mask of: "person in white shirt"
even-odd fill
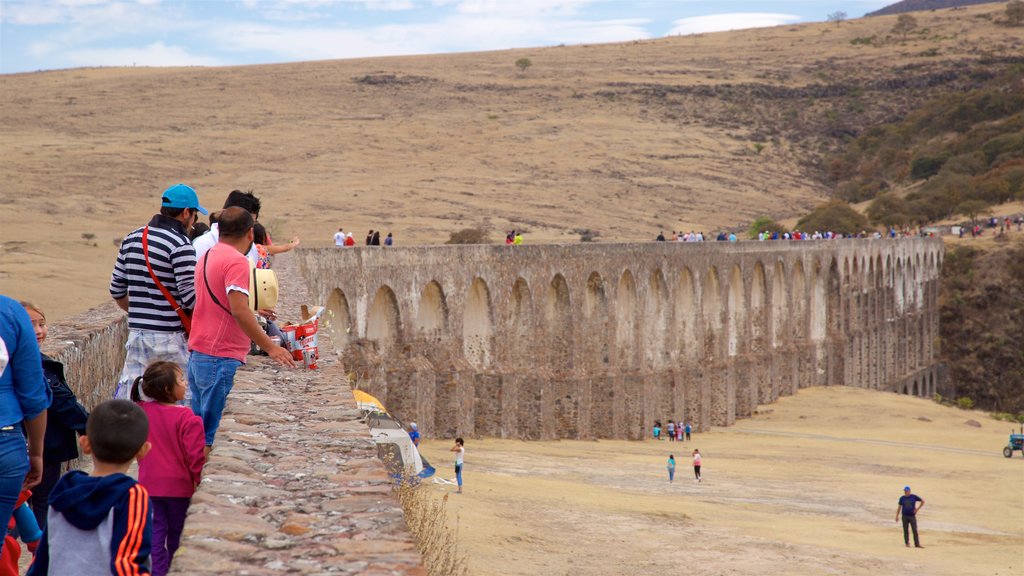
[[[243,192],[239,190],[233,190],[228,196],[224,204],[224,209],[235,206],[240,207],[250,212],[255,220],[258,220],[261,204],[260,200],[251,192]],[[198,237],[192,242],[196,255],[196,262],[200,260],[205,253],[219,242],[219,227],[218,223],[213,223],[209,232]],[[246,255],[252,263],[257,262],[259,257],[255,244],[253,244]]]
[[[456,453],[455,466],[456,478],[458,486],[457,493],[462,494],[462,471],[464,460],[464,439],[460,437],[455,439],[455,446],[451,447],[451,451]]]
[[[346,236],[342,228],[339,228],[337,233],[334,236],[335,247],[344,247],[345,243]]]

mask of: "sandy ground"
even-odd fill
[[[1012,426],[981,414],[942,406],[931,401],[879,392],[835,387],[804,389],[730,428],[698,434],[689,443],[604,441],[527,442],[468,438],[464,495],[449,497],[449,514],[473,574],[730,574],[845,574],[1012,575],[1024,571],[1024,460],[1018,452],[1009,461],[1000,454]],[[900,524],[893,521],[898,499],[906,483],[927,502],[918,519],[924,550],[903,547]],[[453,477],[448,441],[426,441],[423,451],[447,478]],[[694,483],[689,455],[696,446],[704,454],[703,483]],[[664,465],[670,452],[679,462],[675,483],[669,484]],[[453,487],[427,484],[439,496]],[[965,423],[972,419],[982,423],[979,429]]]
[[[821,84],[863,84],[865,114],[880,121],[901,111],[907,94],[871,88],[872,83],[963,68],[984,55],[1020,54],[1024,41],[1016,32],[985,17],[1003,8],[993,3],[964,10],[917,13],[921,33],[902,43],[852,44],[853,39],[887,36],[896,18],[886,17],[677,37],[618,44],[570,46],[463,54],[330,61],[226,68],[97,68],[0,75],[0,292],[33,299],[55,320],[104,302],[117,241],[156,212],[160,191],[181,180],[195,186],[207,207],[218,208],[231,188],[252,189],[264,199],[263,220],[280,240],[299,233],[305,245],[327,245],[339,225],[361,240],[369,228],[393,231],[400,245],[444,242],[452,231],[483,225],[497,241],[509,227],[525,231],[526,242],[578,242],[583,228],[600,231],[600,241],[649,241],[661,230],[704,230],[745,225],[759,215],[783,217],[805,213],[829,194],[814,165],[834,143],[821,137],[830,102],[809,102],[800,96],[760,97],[732,93],[738,87],[754,85],[788,94]],[[524,74],[512,64],[522,56],[534,62]]]

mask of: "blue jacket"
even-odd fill
[[[50,391],[43,378],[41,359],[32,324],[27,312],[18,302],[6,296],[0,295],[0,339],[6,352],[0,351],[0,355],[8,357],[7,364],[0,374],[0,427],[18,424],[25,420],[33,419],[47,409],[51,400]]]
[[[88,413],[79,402],[66,381],[63,364],[42,354],[42,363],[44,376],[52,394],[52,401],[47,412],[47,425],[44,443],[44,460],[51,462],[64,462],[79,457],[78,449],[77,434],[85,434]]]
[[[148,494],[144,487],[131,477],[120,473],[96,477],[77,470],[65,474],[55,486],[51,494],[46,527],[28,576],[56,575],[95,576],[124,576],[150,573],[150,559],[152,520]]]

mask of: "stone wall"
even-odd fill
[[[312,292],[328,308],[326,321],[346,370],[404,420],[417,422],[428,436],[479,435],[527,438],[638,438],[657,420],[684,419],[701,428],[729,424],[781,396],[811,385],[848,385],[930,396],[939,384],[936,365],[938,273],[944,252],[939,239],[786,242],[597,244],[525,246],[443,246],[395,248],[300,249],[299,260]]]

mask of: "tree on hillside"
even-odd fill
[[[1005,10],[1007,21],[1010,26],[1021,26],[1024,22],[1024,1],[1020,0],[1012,0],[1007,3]]]
[[[977,221],[977,216],[985,211],[989,208],[988,203],[982,200],[972,199],[960,203],[956,208],[956,212],[969,218],[973,222]]]
[[[917,28],[917,21],[915,17],[909,14],[903,14],[899,15],[895,24],[892,29],[892,33],[901,35],[902,39],[905,41],[908,33]]]
[[[866,209],[866,213],[871,222],[880,225],[887,227],[895,226],[900,227],[904,226],[910,223],[915,219],[910,216],[910,207],[904,199],[894,194],[887,194],[876,197]]]
[[[532,61],[528,58],[520,58],[514,62],[515,65],[519,70],[521,74],[526,72],[525,71],[532,65]]]
[[[827,21],[835,23],[838,27],[847,17],[847,13],[843,11],[837,11],[831,13],[827,15]]]
[[[766,216],[761,216],[754,220],[748,228],[748,234],[751,239],[756,239],[761,232],[777,232],[782,233],[786,229],[770,217]]]
[[[844,201],[834,200],[819,206],[809,214],[800,219],[797,225],[800,230],[809,231],[829,231],[840,233],[855,234],[866,229],[868,225],[867,219]]]

